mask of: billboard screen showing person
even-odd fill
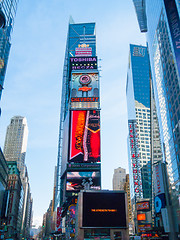
[[[82,111],[71,111],[71,121],[70,142],[70,151],[69,162],[78,163],[89,163],[100,162],[100,111],[95,110],[91,110],[85,111],[86,110]]]
[[[88,189],[100,190],[100,172],[90,172],[92,171],[84,172],[79,172],[73,171],[75,172],[67,172],[66,190],[68,192],[77,192],[85,188],[85,189],[89,188]]]
[[[106,191],[107,192],[100,191],[98,192],[83,192],[83,227],[88,228],[86,227],[97,228],[127,228],[126,211],[126,209],[125,192]]]

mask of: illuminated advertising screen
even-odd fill
[[[67,172],[66,190],[68,192],[76,192],[81,190],[87,187],[90,189],[99,190],[100,190],[100,172],[92,172],[88,171],[90,172]]]
[[[88,228],[88,227],[95,228],[125,228],[127,227],[126,214],[126,210],[125,193],[123,192],[117,192],[109,191],[105,192],[102,191],[98,192],[84,192],[83,195],[83,227]]]
[[[86,111],[71,111],[71,121],[70,142],[70,151],[69,164],[70,162],[77,163],[81,163],[100,162],[100,111],[93,110],[90,110]]]
[[[146,220],[146,214],[144,213],[141,213],[137,214],[137,219],[138,221],[142,221]]]
[[[88,45],[90,44],[87,44],[83,43],[85,44],[80,44],[79,43],[78,48],[75,49],[75,56],[92,56],[92,48]]]
[[[80,108],[90,108],[95,107],[93,108],[98,108],[99,96],[99,82],[98,71],[93,70],[95,71],[94,72],[88,73],[89,72],[84,73],[80,73],[72,72],[71,79],[71,108],[75,109]]]
[[[146,201],[142,202],[137,202],[136,205],[137,211],[149,211],[150,209],[150,202],[149,201]]]
[[[97,57],[73,57],[71,58],[70,59],[70,71],[75,70],[80,70],[97,69]]]

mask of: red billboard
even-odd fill
[[[57,218],[56,227],[56,231],[57,231],[61,232],[62,230],[62,224],[61,223],[62,219],[61,215],[62,217],[62,207],[57,207]]]
[[[71,111],[71,121],[70,142],[70,153],[69,162],[80,163],[96,162],[100,162],[100,111],[92,110],[84,111],[86,110],[82,111]]]

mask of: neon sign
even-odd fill
[[[80,70],[97,69],[97,57],[73,57],[71,58],[70,59],[70,73],[73,70]]]
[[[114,212],[117,212],[117,209],[91,209],[91,212],[112,212],[110,213]]]
[[[87,97],[83,97],[81,98],[71,98],[71,102],[98,102],[99,98],[97,97],[89,97],[85,98]]]
[[[141,198],[143,197],[142,184],[141,177],[141,173],[139,159],[139,150],[138,141],[137,126],[135,121],[130,122],[129,120],[129,139],[130,147],[131,159],[131,163],[133,174],[134,190],[136,197]]]

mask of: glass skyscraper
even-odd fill
[[[128,146],[129,166],[130,188],[132,207],[133,218],[131,223],[129,223],[132,229],[130,230],[137,232],[136,211],[136,203],[141,199],[146,198],[151,199],[151,170],[150,147],[150,92],[149,65],[147,48],[143,46],[134,45],[130,45],[127,79],[126,88],[127,101],[128,115],[128,127],[129,131],[128,138]]]
[[[180,188],[180,44],[179,40],[180,32],[180,23],[179,19],[180,11],[179,0],[133,0],[138,18],[140,29],[142,32],[146,31],[147,33],[148,46],[150,55],[150,59],[152,70],[152,76],[159,124],[160,128],[160,134],[163,152],[163,158],[166,163],[170,186],[169,190],[174,211],[174,222],[176,232],[180,231]],[[145,31],[142,26],[146,26]]]
[[[16,14],[17,6],[19,0],[1,0],[0,3],[0,18],[5,17],[5,25],[1,28],[0,29],[0,100],[1,98],[3,88],[5,75],[7,66],[8,60],[11,44],[11,35],[14,23],[14,19]]]
[[[130,45],[130,51],[128,68],[127,83],[126,87],[127,99],[128,111],[129,141],[128,147],[129,145],[130,162],[130,178],[132,197],[133,198],[135,194],[136,199],[147,198],[151,198],[151,169],[150,146],[150,136],[151,132],[150,123],[150,75],[149,60],[148,55],[147,48],[143,46],[134,45]]]

